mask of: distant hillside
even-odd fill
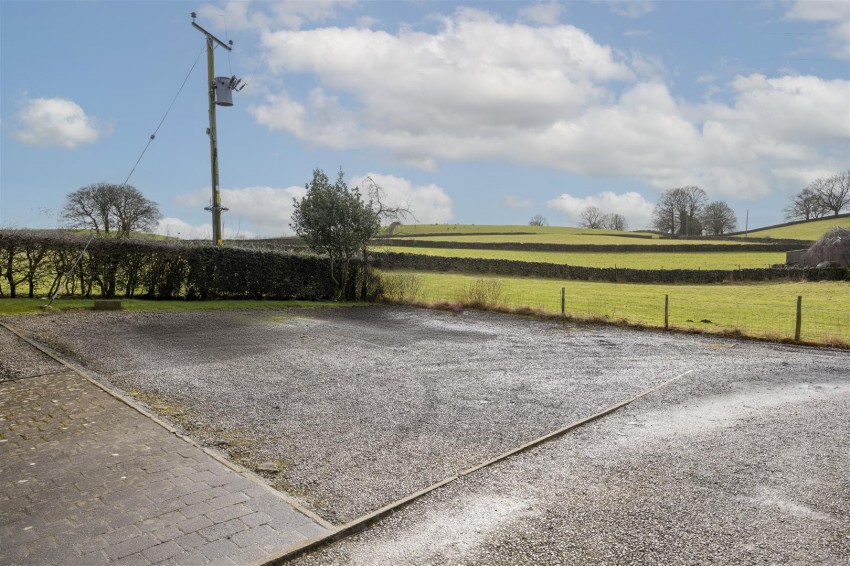
[[[850,213],[815,220],[791,222],[748,231],[746,236],[757,238],[791,239],[816,241],[825,233],[836,226],[850,229]],[[745,233],[740,232],[733,235],[739,236]]]

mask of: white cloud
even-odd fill
[[[580,198],[565,193],[547,202],[547,207],[557,211],[562,214],[570,221],[578,223],[582,211],[591,206],[597,207],[604,213],[618,213],[623,215],[632,229],[640,229],[650,226],[654,205],[650,203],[639,193],[631,191],[622,194],[606,191],[597,195]]]
[[[355,28],[325,28],[299,32],[283,31],[262,34],[269,69],[274,73],[295,72],[316,74],[322,84],[301,102],[284,91],[249,109],[258,121],[272,129],[285,130],[313,142],[336,147],[361,147],[365,145],[392,147],[401,158],[414,162],[437,158],[462,159],[467,157],[466,144],[455,135],[482,140],[475,153],[485,152],[494,138],[508,139],[518,129],[545,127],[554,116],[575,116],[589,103],[607,95],[598,82],[633,79],[633,71],[615,58],[612,49],[596,44],[586,33],[572,26],[534,27],[522,24],[507,24],[486,13],[466,9],[442,20],[442,30],[436,34],[402,30],[398,34]],[[343,93],[354,101],[343,107],[333,92]],[[425,146],[439,148],[439,155],[422,155]],[[492,147],[491,156],[499,155],[502,148]]]
[[[609,11],[614,14],[629,18],[636,19],[644,16],[654,11],[656,7],[655,2],[640,0],[605,0],[605,3],[609,5]]]
[[[516,209],[527,209],[532,207],[533,203],[530,199],[518,197],[512,195],[508,195],[504,197],[503,201],[508,207]]]
[[[673,97],[665,81],[667,73],[661,61],[638,52],[622,53],[595,42],[586,32],[572,26],[508,23],[487,12],[463,9],[441,19],[441,28],[431,34],[406,28],[394,33],[358,28],[324,28],[302,31],[270,31],[262,34],[266,62],[272,75],[297,72],[314,76],[319,85],[304,96],[281,90],[249,108],[256,120],[271,129],[289,132],[310,143],[333,148],[383,148],[410,164],[433,172],[441,161],[492,160],[564,170],[574,174],[637,179],[661,190],[690,183],[702,186],[708,193],[754,199],[784,189],[790,179],[773,174],[782,168],[841,169],[850,150],[848,81],[793,75],[770,77],[755,74],[739,77],[727,85],[705,84],[710,93],[725,86],[728,102],[697,104]]]
[[[160,220],[153,233],[188,240],[212,240],[212,228],[211,223],[197,225],[193,225],[179,218],[173,217],[167,217]],[[256,237],[254,233],[249,231],[232,228],[223,222],[223,239],[227,240],[246,239],[250,239]]]
[[[293,198],[303,198],[306,191],[303,187],[276,188],[264,186],[220,190],[222,205],[230,209],[222,215],[226,226],[232,228],[233,232],[257,234],[266,237],[278,236],[291,234],[290,223],[294,209]],[[203,188],[178,196],[175,200],[180,207],[202,208],[209,205],[211,197],[210,188]]]
[[[366,193],[370,184],[369,178],[382,189],[382,202],[388,208],[396,207],[408,208],[415,218],[402,219],[402,223],[445,223],[453,220],[453,201],[440,186],[432,184],[414,186],[411,181],[397,176],[374,173],[369,173],[362,176],[351,177],[351,186],[359,186],[364,193],[364,197],[368,197]]]
[[[296,186],[281,188],[262,186],[220,189],[222,205],[230,209],[222,215],[225,238],[246,237],[272,237],[293,234],[290,225],[294,208],[293,199],[301,199],[306,193],[305,188]],[[391,207],[409,207],[419,223],[445,223],[453,219],[453,201],[440,186],[432,184],[414,186],[409,180],[391,175],[370,173],[366,175],[350,177],[349,186],[360,186],[365,195],[366,177],[370,178],[382,188],[382,197],[385,205]],[[203,230],[209,229],[209,224],[192,226],[172,217],[162,220],[157,233],[165,233],[166,227],[173,236],[178,232],[189,233],[193,237],[211,237],[211,231],[205,236]],[[211,190],[207,187],[177,196],[175,201],[178,206],[197,209],[210,205]]]
[[[564,5],[556,1],[532,4],[521,9],[519,13],[520,17],[524,20],[540,24],[553,25],[557,24],[560,17],[563,12]]]
[[[79,145],[96,141],[101,133],[95,125],[93,119],[88,116],[78,104],[66,98],[54,97],[56,98],[37,98],[24,100],[17,115],[19,127],[13,134],[15,138],[27,145],[39,147],[62,147],[72,150]]]
[[[338,8],[350,8],[356,4],[357,0],[280,0],[276,2],[254,2],[247,0],[230,0],[222,6],[207,4],[202,6],[198,11],[200,18],[209,21],[208,27],[219,29],[226,27],[232,30],[256,29],[265,30],[276,25],[289,29],[300,29],[304,24],[332,19],[338,15]]]
[[[840,59],[850,59],[850,3],[840,0],[797,0],[790,5],[785,15],[786,19],[794,21],[818,22],[825,23],[827,27],[828,43],[825,49],[833,56]]]

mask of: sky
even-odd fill
[[[408,205],[418,223],[524,224],[539,213],[552,225],[576,226],[586,206],[624,215],[631,230],[649,227],[654,205],[664,190],[687,185],[701,186],[711,200],[725,200],[736,212],[740,229],[780,223],[790,198],[814,179],[848,169],[850,152],[850,3],[843,1],[613,1],[531,2],[327,1],[293,2],[72,1],[0,0],[0,227],[53,228],[62,226],[61,209],[67,193],[96,182],[129,183],[158,204],[164,216],[156,231],[185,238],[211,238],[208,116],[205,41],[189,17],[224,41],[233,40],[233,52],[215,49],[216,76],[239,76],[247,86],[233,95],[233,107],[217,107],[220,181],[225,239],[289,235],[294,198],[301,198],[316,167],[333,177],[341,167],[350,186],[378,183],[389,205]]]

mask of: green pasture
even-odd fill
[[[785,252],[779,252],[585,252],[536,252],[497,250],[421,248],[417,247],[375,247],[373,251],[389,251],[443,257],[498,259],[602,268],[659,269],[687,269],[728,270],[744,268],[765,268],[773,264],[785,264]]]
[[[120,299],[123,311],[182,311],[260,309],[305,308],[337,307],[346,306],[362,306],[366,303],[345,303],[326,301],[312,302],[308,301],[246,300],[211,300],[203,301],[169,300]],[[0,298],[0,316],[9,315],[35,314],[45,312],[42,308],[47,305],[48,300],[24,298]],[[51,307],[53,311],[92,310],[94,306],[94,299],[70,298],[60,298],[54,301]]]
[[[817,240],[824,234],[833,228],[839,226],[846,229],[850,229],[850,215],[837,218],[828,218],[815,220],[799,224],[774,228],[770,228],[749,232],[748,235],[752,237],[762,238],[767,237],[778,239]]]
[[[635,245],[737,245],[743,243],[739,241],[719,240],[687,240],[629,237],[629,233],[619,232],[613,232],[609,234],[597,233],[603,231],[591,231],[585,230],[581,232],[547,233],[531,234],[525,235],[519,234],[426,236],[416,237],[417,241],[434,241],[504,243],[504,242],[517,243],[614,245],[630,246]],[[391,243],[392,239],[386,242]]]
[[[416,272],[422,283],[418,301],[462,303],[467,290],[477,279],[497,279],[502,281],[502,295],[497,305],[505,307],[530,307],[553,313],[561,313],[561,288],[565,288],[566,313],[578,318],[626,322],[648,327],[663,328],[665,296],[669,299],[669,324],[671,328],[697,330],[712,333],[739,333],[746,336],[776,339],[794,339],[797,297],[802,296],[801,340],[815,344],[850,345],[850,284],[843,282],[807,282],[707,285],[634,284],[601,283],[514,277],[490,277],[428,272]]]
[[[555,233],[579,233],[586,232],[615,233],[615,231],[605,230],[591,230],[574,227],[550,226],[508,225],[443,224],[413,224],[409,225],[403,225],[397,228],[394,235],[398,236],[428,234],[444,234],[448,235],[461,234],[496,233],[504,234],[519,233],[550,234]]]

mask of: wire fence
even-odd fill
[[[850,282],[780,283],[752,285],[632,285],[521,278],[496,278],[420,272],[408,275],[419,279],[419,291],[413,300],[438,301],[488,308],[531,308],[546,314],[561,314],[571,318],[625,323],[647,327],[697,331],[812,343],[827,345],[850,346]]]

